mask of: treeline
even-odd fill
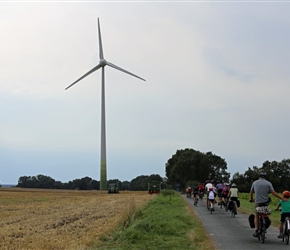
[[[236,183],[238,187],[241,192],[249,192],[252,182],[259,178],[258,172],[262,169],[267,173],[266,179],[270,181],[273,185],[274,189],[278,192],[282,192],[285,190],[290,190],[290,184],[289,180],[290,176],[290,159],[285,159],[280,162],[275,161],[269,162],[271,161],[265,161],[261,168],[254,166],[245,171],[244,174],[240,174],[239,172],[235,173],[230,181]]]
[[[192,149],[187,148],[182,150],[177,150],[175,154],[169,159],[165,165],[166,174],[167,180],[168,178],[167,184],[180,191],[184,190],[187,185],[194,185],[200,182],[204,183],[207,180],[211,180],[215,182],[227,182],[236,183],[240,192],[249,192],[253,182],[259,178],[258,172],[261,168],[266,171],[267,175],[266,179],[270,181],[277,192],[281,192],[290,189],[290,159],[285,159],[280,162],[274,161],[265,161],[261,167],[254,166],[242,173],[237,172],[230,178],[231,174],[227,170],[227,164],[225,159],[210,152],[205,153]]]
[[[63,189],[84,190],[100,190],[100,182],[89,177],[84,177],[80,179],[77,179],[64,183],[57,181],[51,177],[40,174],[36,176],[20,176],[18,182],[17,187],[26,188],[32,188],[55,189]],[[121,181],[117,179],[111,179],[106,183],[119,183],[119,190],[130,190],[139,191],[148,190],[148,182],[153,181],[160,181],[164,185],[164,179],[160,175],[156,174],[149,175],[151,176],[145,175],[139,176],[130,181]]]

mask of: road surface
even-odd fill
[[[207,232],[216,244],[216,250],[256,250],[260,249],[267,250],[286,249],[290,250],[290,244],[286,245],[282,240],[277,238],[278,233],[279,233],[278,229],[271,226],[267,229],[267,231],[265,243],[262,244],[258,239],[252,236],[254,229],[250,227],[248,220],[248,215],[239,212],[233,219],[230,212],[223,209],[216,205],[215,210],[212,215],[207,209],[205,203],[205,199],[199,201],[197,206],[193,206],[193,200],[185,197],[187,196],[183,194],[183,198],[190,204],[197,215],[200,219],[204,226]]]

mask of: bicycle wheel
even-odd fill
[[[261,238],[262,226],[262,220],[261,215],[259,215],[259,219],[258,234],[257,238],[260,242]]]
[[[289,242],[289,232],[287,232],[284,236],[285,244],[287,244],[288,246]]]
[[[231,217],[235,217],[236,213],[236,204],[237,203],[233,202],[233,207],[231,213]]]
[[[289,242],[289,229],[288,224],[289,222],[286,218],[285,224],[285,228],[283,238],[283,242],[285,239],[285,244],[287,244],[288,246]]]
[[[260,221],[262,222],[261,229],[261,243],[264,243],[265,241],[265,237],[266,239],[265,234],[266,230],[265,225],[265,220],[263,219]]]

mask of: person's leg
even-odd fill
[[[279,231],[280,232],[278,236],[278,238],[283,238],[283,228],[285,220],[285,218],[284,214],[281,214],[280,222]]]

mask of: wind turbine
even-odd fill
[[[113,68],[145,81],[146,80],[142,78],[111,63],[105,60],[103,51],[100,26],[99,17],[98,19],[98,23],[99,45],[99,55],[100,59],[99,64],[75,81],[64,90],[66,90],[87,76],[101,68],[102,68],[102,80],[101,103],[101,148],[100,175],[100,190],[106,190],[107,188],[107,177],[106,154],[106,139],[105,106],[105,66],[109,66]]]

